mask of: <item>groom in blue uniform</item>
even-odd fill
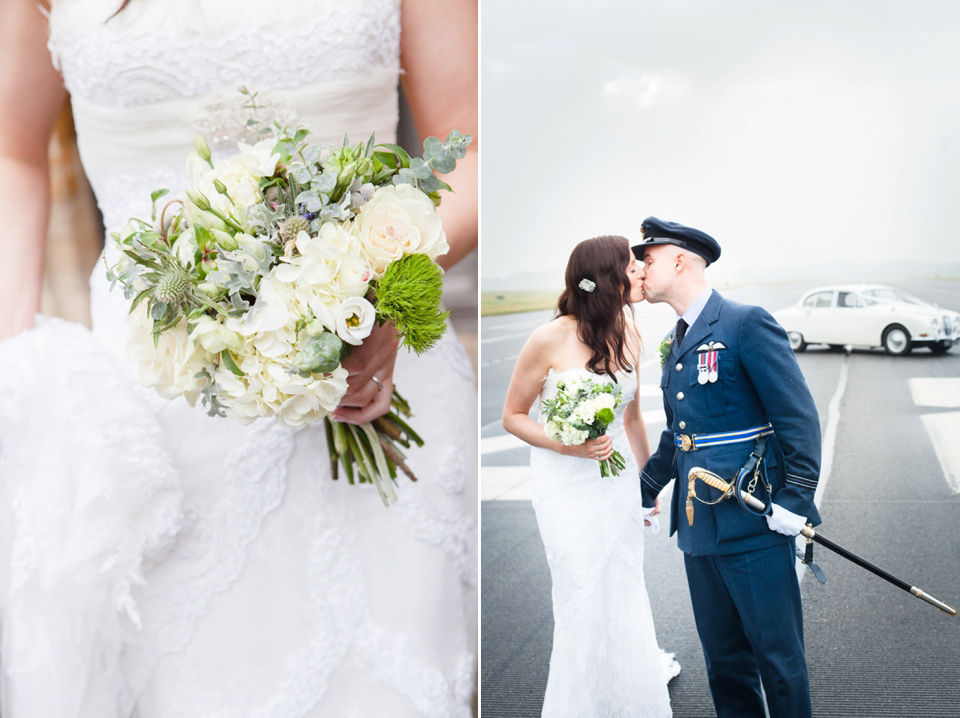
[[[632,249],[643,265],[643,286],[647,302],[668,302],[680,319],[661,347],[663,399],[667,422],[658,447],[640,473],[643,504],[649,511],[661,490],[674,479],[670,534],[678,532],[678,546],[683,550],[690,594],[718,718],[764,718],[762,684],[771,718],[811,718],[811,708],[803,639],[801,600],[795,565],[794,538],[805,524],[821,522],[813,500],[820,472],[820,427],[816,407],[783,330],[766,310],[729,301],[707,286],[704,269],[720,257],[720,246],[712,237],[696,229],[650,217],[642,222],[643,242]],[[767,517],[749,513],[732,498],[717,501],[722,493],[697,481],[691,524],[685,511],[689,470],[698,465],[729,481],[762,449],[758,472],[750,471],[755,495],[773,508]]]

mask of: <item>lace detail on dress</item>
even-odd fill
[[[257,537],[264,517],[278,505],[283,496],[286,465],[293,450],[293,430],[268,421],[252,425],[244,443],[233,450],[225,470],[227,479],[223,494],[214,498],[215,504],[193,502],[185,507],[184,525],[177,543],[175,556],[190,559],[179,564],[180,570],[169,576],[169,583],[158,577],[141,589],[141,600],[151,602],[156,617],[151,638],[162,654],[180,651],[191,637],[197,619],[208,612],[214,596],[228,588],[237,578],[242,570],[248,544]],[[209,422],[230,420],[209,418]]]
[[[57,0],[51,13],[50,49],[72,94],[101,103],[131,106],[165,100],[172,96],[195,97],[235,89],[241,85],[287,89],[301,87],[305,78],[328,79],[345,79],[380,69],[397,67],[400,33],[399,0],[370,0],[366,2],[301,2],[281,7],[263,3],[194,0],[161,14],[148,3],[131,3],[123,12],[107,22],[120,3],[113,0]],[[217,31],[223,13],[245,18],[236,29],[223,32]],[[295,22],[281,22],[283,13],[300,13]]]

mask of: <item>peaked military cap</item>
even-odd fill
[[[671,244],[693,252],[706,259],[708,265],[713,263],[720,257],[721,251],[720,245],[710,236],[702,231],[673,222],[664,221],[654,217],[649,217],[642,221],[641,227],[643,242],[631,248],[638,260],[643,261],[645,249],[650,246],[665,244]]]

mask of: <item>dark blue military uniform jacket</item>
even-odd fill
[[[685,512],[689,469],[699,465],[730,482],[749,457],[755,442],[713,446],[685,452],[675,447],[675,433],[694,435],[746,430],[771,423],[775,433],[768,440],[760,475],[771,485],[774,502],[818,525],[821,521],[813,500],[820,472],[821,439],[818,413],[785,333],[766,310],[726,300],[714,291],[697,320],[688,330],[679,351],[675,345],[662,369],[661,384],[667,424],[655,453],[641,471],[642,504],[649,507],[663,488],[675,478],[670,533],[679,532],[678,547],[693,555],[723,554],[759,549],[792,539],[770,530],[764,518],[746,512],[733,497],[711,506],[694,500],[694,525],[689,526]],[[717,380],[703,384],[698,382],[698,356],[709,348],[712,341],[716,352]],[[697,496],[714,501],[721,493],[697,480]],[[757,497],[770,500],[758,487]]]

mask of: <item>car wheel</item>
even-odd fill
[[[938,341],[929,345],[929,349],[933,354],[940,355],[947,353],[952,346],[952,342],[948,341]]]
[[[801,352],[805,350],[807,345],[802,336],[799,332],[788,332],[788,337],[791,349],[795,352]]]
[[[903,327],[899,325],[891,325],[885,330],[882,338],[882,342],[885,349],[890,355],[901,356],[909,354],[912,348],[908,331]]]

